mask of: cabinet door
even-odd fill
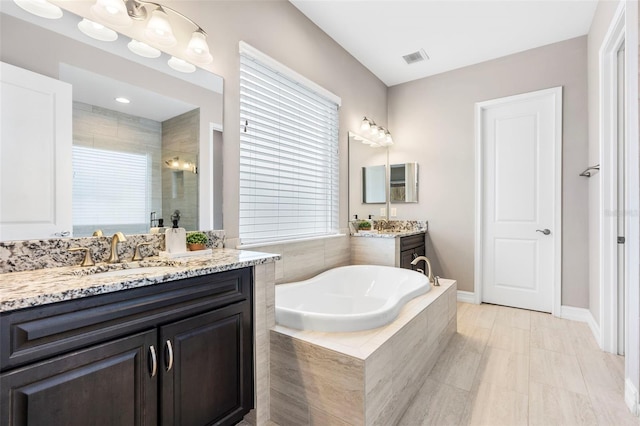
[[[201,426],[212,424],[236,424],[253,406],[253,363],[251,304],[247,302],[242,302],[165,326],[160,329],[160,342],[163,348],[162,352],[161,399],[161,425]]]
[[[151,378],[150,347],[156,344],[157,331],[149,331],[66,355],[5,373],[0,376],[0,394],[2,409],[0,424],[4,426],[58,426],[86,426],[157,425],[157,377]]]
[[[416,268],[412,266],[411,263],[414,259],[414,251],[415,250],[411,249],[410,250],[406,250],[401,252],[400,261],[400,268],[408,269],[412,269]]]
[[[42,239],[68,235],[72,232],[72,89],[70,84],[4,63],[0,63],[0,98],[1,102],[0,151],[0,240]]]

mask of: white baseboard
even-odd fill
[[[625,392],[624,399],[625,397],[625,402],[630,411],[636,416],[640,415],[639,399],[639,395],[638,391],[631,381],[627,378],[625,381]]]
[[[477,302],[475,302],[475,296],[474,292],[473,292],[458,290],[457,293],[457,300],[458,302],[471,303],[473,304]]]
[[[600,346],[600,328],[592,314],[590,310],[585,308],[580,308],[563,305],[561,308],[561,312],[560,317],[566,319],[577,321],[584,322],[588,324],[593,334],[596,341]]]

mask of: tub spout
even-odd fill
[[[428,272],[427,275],[430,283],[435,286],[440,286],[439,281],[434,278],[432,271],[431,265],[429,259],[425,256],[417,256],[411,263],[411,265],[416,265],[421,261],[425,261],[427,268]]]

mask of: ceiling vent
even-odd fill
[[[409,66],[410,65],[419,62],[421,62],[429,59],[429,57],[424,50],[425,49],[420,49],[420,50],[403,56],[403,58]]]

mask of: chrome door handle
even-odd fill
[[[152,378],[156,375],[157,371],[157,360],[156,351],[153,345],[151,345],[149,349],[150,354],[151,358],[151,371],[150,373]]]
[[[551,231],[549,229],[545,229],[543,230],[537,229],[536,232],[540,232],[545,235],[547,235],[551,234]]]
[[[174,362],[174,358],[172,345],[170,340],[167,340],[165,346],[166,352],[168,359],[168,363],[166,367],[166,371],[168,372],[170,371],[172,367]]]

